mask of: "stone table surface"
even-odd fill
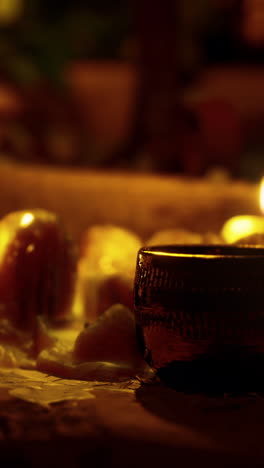
[[[124,466],[157,466],[164,465],[181,467],[194,466],[248,466],[252,467],[264,465],[264,447],[263,440],[264,418],[264,398],[262,394],[232,395],[221,395],[185,394],[158,384],[140,384],[134,389],[117,390],[98,385],[91,390],[94,398],[64,401],[53,403],[46,407],[16,398],[4,393],[1,397],[0,414],[1,466],[51,466],[88,467],[90,462],[95,466],[119,467]]]

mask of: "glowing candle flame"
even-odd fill
[[[227,243],[231,243],[239,241],[241,239],[257,234],[263,238],[258,237],[258,242],[262,244],[264,239],[264,217],[259,216],[245,215],[242,216],[236,216],[228,220],[224,225],[222,229],[221,234],[223,238]],[[264,176],[261,181],[259,193],[259,197],[260,209],[264,216]],[[247,241],[250,242],[250,240]]]
[[[31,213],[25,213],[22,217],[20,222],[20,226],[23,227],[25,227],[31,224],[34,219],[34,215]]]
[[[259,196],[260,206],[260,208],[263,215],[264,213],[264,177],[262,177],[260,188]]]
[[[19,226],[24,228],[28,226],[32,223],[35,218],[34,214],[30,212],[16,212],[8,215],[0,222],[0,263],[5,256],[7,247],[12,243],[16,235],[16,232]]]

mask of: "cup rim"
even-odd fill
[[[176,244],[172,245],[165,245],[143,246],[138,253],[156,258],[176,258],[206,259],[210,260],[223,259],[248,259],[246,260],[255,259],[264,259],[264,246],[254,245],[237,246],[231,245],[225,245],[219,244],[207,245],[191,244],[187,245],[181,244]]]

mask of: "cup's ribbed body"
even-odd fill
[[[137,327],[142,340],[146,359],[157,369],[175,368],[194,369],[194,363],[199,363],[198,367],[202,368],[204,363],[210,362],[211,370],[228,368],[232,362],[232,367],[241,366],[250,360],[264,355],[264,248],[255,248],[223,246],[160,246],[151,248],[143,248],[139,251],[135,281],[135,311]]]

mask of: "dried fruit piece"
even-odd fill
[[[142,364],[142,358],[139,351],[138,346],[135,329],[135,322],[134,315],[127,308],[120,304],[116,304],[106,311],[96,321],[89,325],[87,325],[77,338],[75,344],[73,352],[73,358],[75,362],[105,361],[115,363],[122,363],[129,364],[133,367]]]
[[[137,376],[145,380],[154,378],[154,372],[141,357],[136,337],[134,316],[126,307],[116,304],[107,311],[92,324],[85,327],[78,336],[74,344],[69,341],[63,341],[57,342],[55,346],[40,353],[37,360],[37,367],[40,371],[68,379],[110,381],[126,380]]]

